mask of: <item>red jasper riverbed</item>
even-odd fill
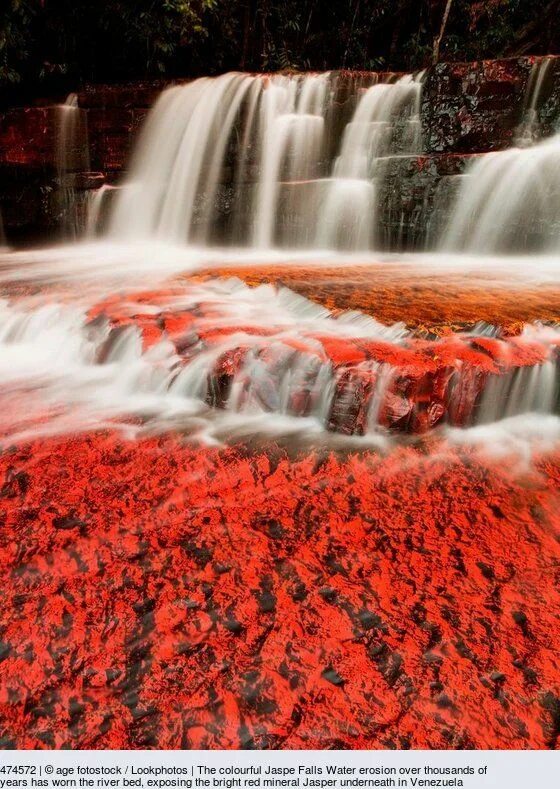
[[[530,444],[458,442],[436,430],[377,449],[316,438],[312,442],[280,441],[260,436],[211,447],[178,430],[153,430],[148,421],[135,419],[136,438],[129,441],[120,429],[87,429],[68,435],[2,439],[0,459],[0,558],[5,580],[0,589],[0,745],[9,748],[557,748],[560,731],[560,635],[557,623],[560,610],[560,454],[554,441]],[[502,361],[497,349],[507,347],[509,364],[536,364],[543,358],[541,345],[515,337],[469,341],[448,334],[442,341],[413,338],[392,351],[411,369],[431,373],[462,353],[474,367],[498,373]],[[181,350],[180,338],[216,308],[207,304],[192,315],[142,312],[142,306],[176,295],[176,282],[168,289],[135,294],[132,314],[123,294],[99,302],[87,315],[94,322],[104,316],[114,331],[131,324],[141,327],[145,348],[166,336]],[[364,344],[345,342],[324,345],[334,365],[351,365]],[[4,411],[30,408],[32,392],[21,399],[3,397]],[[222,323],[219,331],[198,334],[209,346],[230,330]]]
[[[541,456],[529,470],[507,458],[491,459],[478,450],[441,445],[429,452],[401,447],[388,456],[310,451],[292,454],[273,444],[260,448],[196,449],[173,435],[128,442],[107,432],[4,448],[0,469],[2,508],[1,732],[3,747],[134,748],[548,748],[557,746],[560,722],[558,609],[560,455]]]

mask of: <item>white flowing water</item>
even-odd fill
[[[420,151],[420,130],[419,105],[421,93],[421,78],[406,76],[393,84],[375,84],[367,90],[359,102],[352,120],[345,127],[339,154],[334,163],[332,177],[325,188],[326,195],[319,205],[316,245],[320,248],[335,248],[361,250],[372,248],[376,224],[377,192],[382,175],[379,166],[384,157],[397,153],[412,153]]]
[[[202,304],[206,312],[193,322],[191,347],[182,358],[165,335],[148,349],[144,347],[140,330],[134,323],[126,327],[113,326],[104,313],[93,319],[88,313],[95,300],[96,289],[86,266],[69,299],[65,288],[58,297],[56,288],[48,305],[31,296],[15,305],[0,300],[0,373],[3,379],[1,430],[19,438],[39,433],[64,432],[121,422],[135,415],[149,421],[154,428],[168,427],[184,419],[193,434],[203,433],[210,440],[217,433],[270,418],[272,431],[294,430],[289,419],[305,416],[304,427],[316,432],[327,427],[334,371],[315,336],[352,340],[357,338],[398,342],[407,335],[402,326],[386,327],[367,317],[353,312],[333,318],[327,310],[286,290],[278,291],[270,285],[251,289],[238,280],[217,280],[176,290],[173,294],[137,301],[133,293],[118,306],[122,316],[196,315]],[[246,355],[231,383],[231,393],[217,413],[207,407],[216,403],[212,390],[219,380],[219,362],[224,355],[241,347]],[[196,336],[231,328],[221,341],[204,346]],[[66,282],[58,264],[55,279]]]
[[[162,239],[168,242],[188,243],[194,241],[194,220],[199,200],[216,193],[225,146],[234,129],[235,113],[229,111],[237,106],[256,78],[235,74],[228,74],[214,80],[203,78],[185,86],[174,87],[163,93],[151,112],[132,161],[130,178],[118,199],[111,222],[111,234],[118,238],[136,240],[140,238]],[[208,210],[212,210],[211,201],[207,200]]]
[[[475,253],[509,253],[522,251],[545,252],[560,252],[560,134],[529,148],[515,148],[482,156],[475,161],[462,181],[455,205],[441,243],[442,249]]]
[[[77,213],[78,208],[74,186],[74,173],[90,170],[88,135],[86,113],[79,108],[77,95],[71,92],[64,103],[58,106],[57,173],[61,194],[61,226],[63,234],[67,238],[75,238],[79,235],[81,223]]]
[[[0,430],[16,439],[41,433],[64,432],[117,424],[132,432],[177,427],[209,441],[256,432],[316,436],[327,431],[382,446],[395,432],[406,431],[412,412],[426,395],[404,394],[403,384],[416,386],[406,371],[416,342],[401,324],[386,326],[356,311],[338,315],[285,289],[267,285],[251,288],[235,278],[170,284],[168,276],[198,268],[205,262],[191,251],[182,260],[179,248],[106,248],[94,245],[81,251],[78,247],[0,257],[0,265],[6,285],[39,282],[49,295],[47,304],[42,293],[0,303],[0,373],[3,379]],[[457,359],[446,373],[449,379],[442,401],[446,410],[442,424],[476,426],[530,414],[551,415],[558,413],[558,330],[541,326],[529,327],[517,343],[541,349],[541,362],[525,367],[510,366],[512,346],[488,326],[481,325],[452,341],[467,347],[481,339],[494,343],[502,371],[488,376],[481,386],[474,386],[478,373]],[[349,363],[336,361],[336,349],[366,349],[370,343],[395,361],[379,361],[373,357]],[[147,323],[160,330],[148,345],[140,328]],[[468,405],[464,418],[454,408],[455,400]],[[187,321],[178,335],[173,333],[173,321]],[[106,307],[93,309],[112,293]],[[166,329],[167,316],[172,316],[171,328]]]
[[[152,239],[175,243],[268,250],[278,248],[352,251],[359,252],[382,248],[385,230],[384,216],[394,230],[395,217],[390,218],[391,191],[386,181],[392,159],[422,152],[420,112],[423,74],[378,83],[364,78],[351,85],[346,76],[333,73],[302,75],[251,75],[232,73],[213,79],[205,78],[164,91],[150,114],[135,153],[130,174],[116,200],[110,223],[110,237],[125,240]],[[477,157],[464,174],[442,179],[428,220],[427,243],[443,250],[477,253],[547,252],[560,247],[560,136],[533,145],[540,135],[539,112],[552,60],[547,58],[535,62],[528,80],[516,148]],[[99,204],[93,201],[88,228],[94,227]]]
[[[1,274],[7,288],[39,283],[53,288],[48,307],[35,295],[0,305],[0,367],[12,405],[10,434],[24,435],[37,430],[71,430],[135,417],[155,429],[188,419],[190,432],[203,433],[210,441],[231,428],[251,424],[274,430],[330,431],[377,440],[399,431],[421,431],[439,424],[475,428],[532,414],[549,416],[558,412],[558,330],[539,326],[527,329],[518,342],[541,349],[534,362],[513,361],[513,345],[490,326],[457,337],[458,348],[469,349],[477,336],[492,342],[499,358],[493,373],[480,373],[456,357],[446,369],[412,376],[406,360],[418,350],[402,324],[388,328],[359,313],[336,315],[284,289],[263,285],[252,289],[235,280],[189,283],[169,296],[157,294],[157,286],[169,275],[226,262],[228,254],[259,262],[286,262],[287,247],[313,268],[330,259],[341,262],[341,251],[351,251],[354,263],[378,244],[387,161],[396,156],[409,156],[421,150],[420,115],[422,75],[377,83],[361,78],[349,90],[345,75],[317,74],[304,76],[227,74],[167,89],[152,109],[135,151],[129,177],[118,189],[108,185],[91,194],[87,235],[94,238],[109,212],[108,234],[131,257],[124,260],[100,246],[93,248],[94,263],[72,246],[32,272],[7,263]],[[560,157],[560,137],[535,145],[480,157],[468,174],[460,177],[459,199],[441,245],[450,250],[499,253],[520,249],[555,250],[559,242],[560,193],[555,183]],[[59,169],[60,183],[71,188],[80,115],[74,98],[61,109]],[[121,312],[128,320],[123,327],[106,316],[90,317],[95,303],[110,293],[129,293],[143,285],[156,288],[152,299],[122,297]],[[141,328],[144,317],[164,327],[167,314],[186,319],[190,329],[176,339],[165,330],[149,348]],[[547,69],[535,73],[525,117],[537,112]],[[337,363],[336,347],[345,347],[357,361]],[[541,270],[557,280],[559,267],[554,259]],[[362,350],[378,343],[386,349],[379,356]],[[439,202],[449,202],[444,188]]]
[[[394,82],[363,87],[355,101],[356,109],[333,147],[332,139],[341,111],[338,101],[341,77],[334,74],[252,76],[234,73],[213,79],[203,79],[165,91],[150,114],[133,159],[130,176],[116,202],[109,231],[114,239],[159,239],[174,243],[221,244],[267,249],[282,246],[293,248],[314,246],[356,250],[369,249],[374,241],[376,218],[376,184],[382,176],[376,165],[387,155],[419,150],[421,79],[408,76]]]
[[[111,195],[119,188],[110,184],[104,184],[98,188],[90,190],[87,196],[86,217],[85,235],[86,239],[93,239],[102,234],[102,227],[104,223],[105,216],[108,212],[106,204]]]
[[[253,223],[253,244],[260,248],[274,247],[278,200],[282,181],[304,181],[316,177],[322,150],[329,74],[324,74],[303,79],[284,77],[274,77],[264,91],[261,100],[261,113],[259,135],[259,175]]]
[[[541,131],[538,112],[544,85],[548,74],[553,63],[553,58],[547,57],[537,61],[533,65],[525,93],[522,120],[516,132],[515,143],[517,147],[527,147],[533,144],[539,139]]]
[[[476,421],[477,424],[488,424],[496,422],[502,419],[526,413],[554,413],[558,393],[557,368],[555,362],[548,360],[542,364],[518,369],[514,372],[492,377],[487,384],[482,396]]]
[[[553,62],[553,58],[544,58],[534,63],[526,86],[521,122],[515,134],[515,147],[502,151],[480,155],[468,168],[464,175],[452,177],[453,187],[459,184],[453,208],[439,241],[439,249],[472,253],[509,254],[522,252],[543,253],[560,253],[560,133],[544,141],[539,141],[542,135],[539,113],[543,98],[543,91]]]

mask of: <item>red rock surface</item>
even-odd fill
[[[5,577],[0,589],[0,746],[7,748],[558,748],[560,731],[560,515],[560,452],[534,449],[534,458],[512,453],[489,454],[479,446],[452,446],[436,434],[383,453],[333,450],[327,438],[308,449],[286,448],[266,439],[219,448],[196,446],[179,434],[141,435],[133,442],[112,431],[12,443],[5,436],[0,445],[0,561]],[[97,306],[90,318],[108,315],[116,328],[130,322],[142,327],[147,346],[165,335],[176,343],[215,309],[209,302],[190,313],[143,314],[142,305],[174,295],[185,285],[172,284],[167,292],[136,294],[133,312],[122,294]],[[480,338],[468,349],[453,335],[438,343],[414,340],[411,347],[391,352],[428,366],[436,364],[431,348],[471,354],[489,368],[498,363],[497,349],[505,346],[524,363],[540,350],[513,337],[502,344]],[[343,369],[366,352],[389,353],[382,342],[371,348],[329,340],[325,353]],[[221,332],[200,332],[208,344],[232,329],[221,325]],[[239,364],[234,354],[221,362],[229,373]]]
[[[56,106],[48,107],[31,107],[8,110],[0,115],[0,165],[19,165],[23,167],[56,167],[56,147],[58,120],[58,110]]]
[[[512,271],[506,284],[491,270],[470,278],[461,271],[456,274],[446,271],[444,275],[428,267],[423,271],[421,265],[401,262],[397,265],[372,264],[359,266],[337,266],[273,265],[233,266],[200,273],[194,278],[207,279],[217,275],[238,276],[249,284],[255,285],[265,282],[284,286],[333,310],[357,309],[386,324],[404,320],[411,329],[443,335],[470,327],[480,321],[499,326],[508,335],[520,333],[525,323],[540,321],[560,323],[560,291],[556,284],[517,282]]]
[[[559,667],[559,455],[538,457],[531,471],[510,459],[488,459],[477,450],[434,446],[431,453],[403,447],[383,458],[370,453],[344,455],[318,450],[290,456],[280,448],[197,449],[172,436],[128,442],[107,433],[5,447],[0,460],[1,510],[0,555],[5,578],[1,588],[0,736],[3,747],[137,748],[555,748],[560,730]]]
[[[140,328],[145,349],[164,338],[170,339],[184,365],[231,337],[235,347],[227,347],[208,371],[208,405],[219,406],[226,402],[235,377],[242,369],[245,358],[254,351],[253,337],[259,339],[258,358],[262,363],[259,377],[250,379],[251,392],[266,405],[271,403],[294,352],[307,360],[330,364],[335,380],[335,390],[327,421],[329,430],[350,435],[367,433],[370,406],[374,398],[378,399],[378,422],[382,427],[401,432],[422,433],[445,422],[459,427],[472,424],[480,398],[490,381],[525,367],[537,366],[549,360],[557,363],[560,336],[544,341],[538,337],[516,336],[494,338],[451,333],[430,341],[411,335],[398,342],[377,338],[351,337],[310,328],[282,334],[282,328],[274,325],[274,313],[266,324],[242,325],[229,313],[224,313],[219,299],[186,283],[166,290],[114,295],[98,305],[89,312],[91,320],[106,319],[112,329],[98,355],[103,362],[127,326]],[[310,372],[298,391],[292,393],[289,412],[297,416],[308,416],[322,392],[313,386],[318,369]],[[177,310],[177,300],[186,299],[190,305],[189,309]],[[379,383],[385,369],[387,376]]]

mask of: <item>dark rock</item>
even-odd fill
[[[474,158],[473,154],[424,154],[422,155],[389,157],[382,162],[379,173],[381,180],[380,205],[377,246],[391,250],[402,250],[422,248],[427,244],[432,245],[436,243],[451,214],[454,198],[461,183],[457,176],[461,176]]]
[[[424,148],[429,153],[470,153],[503,149],[511,145],[516,127],[521,121],[524,95],[531,71],[533,60],[529,58],[518,58],[502,61],[483,61],[471,63],[441,63],[429,69],[424,83],[421,114]]]
[[[234,634],[238,635],[243,632],[243,625],[238,621],[234,619],[228,619],[223,622],[225,628]]]
[[[525,613],[521,611],[512,611],[512,617],[515,623],[523,629],[525,629],[528,623],[527,617]]]
[[[330,666],[323,670],[321,675],[323,679],[327,680],[327,681],[336,686],[343,686],[345,683],[345,681],[332,666]]]
[[[53,525],[55,529],[63,530],[82,529],[86,526],[85,522],[73,515],[68,515],[53,519]]]

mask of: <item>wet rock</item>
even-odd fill
[[[477,153],[435,153],[419,155],[387,157],[379,167],[380,185],[380,211],[378,225],[377,245],[384,249],[395,250],[413,250],[436,245],[450,217],[454,199],[460,185],[460,179]]]
[[[213,407],[240,411],[251,409],[294,416],[314,415],[329,430],[347,435],[362,435],[379,429],[393,432],[423,434],[445,423],[455,426],[478,424],[507,414],[526,413],[532,404],[530,398],[542,395],[534,383],[557,348],[545,329],[529,335],[497,338],[475,337],[469,334],[450,334],[428,342],[411,334],[393,342],[346,337],[341,343],[323,334],[289,332],[280,340],[274,324],[237,325],[228,319],[219,321],[216,329],[209,328],[220,315],[220,305],[196,303],[196,284],[173,289],[173,295],[187,301],[192,290],[193,307],[171,314],[166,304],[169,293],[146,292],[105,300],[90,311],[90,327],[103,318],[102,333],[97,354],[98,364],[114,360],[128,343],[141,344],[144,351],[163,341],[170,343],[179,358],[173,375],[192,364],[199,354],[211,351],[207,364],[199,373],[201,386],[197,396]],[[493,568],[485,562],[478,562],[479,570],[487,580],[493,580]],[[137,305],[146,304],[145,310],[138,305],[131,314],[128,299]],[[503,518],[502,509],[493,504],[495,515]]]
[[[334,685],[339,687],[344,685],[345,683],[344,679],[340,675],[332,666],[330,666],[323,670],[321,674],[322,678]]]
[[[0,114],[0,162],[1,166],[16,165],[29,168],[56,168],[57,162],[57,145],[59,116],[57,107],[30,107],[10,109]]]
[[[428,69],[424,81],[421,114],[424,157],[390,157],[380,164],[376,176],[382,188],[380,224],[375,246],[390,249],[421,248],[444,224],[454,190],[470,156],[510,146],[521,119],[533,68],[540,59],[526,57],[473,63],[442,63]],[[8,236],[46,236],[61,222],[60,200],[44,199],[57,168],[59,109],[43,100],[35,106],[10,109],[0,115],[0,166],[40,170],[39,193],[27,184],[23,190],[3,194],[0,188],[0,203]],[[128,166],[131,149],[148,109],[168,82],[156,81],[113,85],[87,86],[78,93],[79,107],[88,126],[90,166],[112,184]],[[253,151],[246,151],[252,182],[233,187],[234,161],[238,155],[234,134],[219,188],[212,195],[198,194],[194,226],[203,216],[211,198],[217,216],[215,241],[221,243],[231,235],[234,205],[243,205],[242,216],[236,218],[248,233],[251,201],[259,175],[258,167],[252,165]],[[390,75],[369,72],[342,72],[339,77],[331,113],[326,119],[325,159],[317,162],[317,177],[328,175],[327,163],[336,155],[345,124],[350,120],[361,91]],[[294,202],[318,200],[314,181],[283,185],[279,195],[279,233],[299,234],[304,241],[308,228],[298,223],[298,212],[293,210]],[[556,129],[560,88],[560,66],[554,57],[544,79],[538,109],[539,134],[547,136]],[[72,155],[78,171],[82,171],[85,152],[81,143]],[[76,192],[95,187],[86,182],[76,181]],[[19,219],[13,206],[18,204],[26,206]],[[455,162],[448,154],[460,155]]]
[[[504,149],[512,144],[516,127],[521,121],[524,94],[527,86],[533,62],[532,58],[515,58],[501,61],[482,61],[471,63],[441,63],[428,70],[423,88],[421,118],[425,150],[429,153],[473,153]]]

